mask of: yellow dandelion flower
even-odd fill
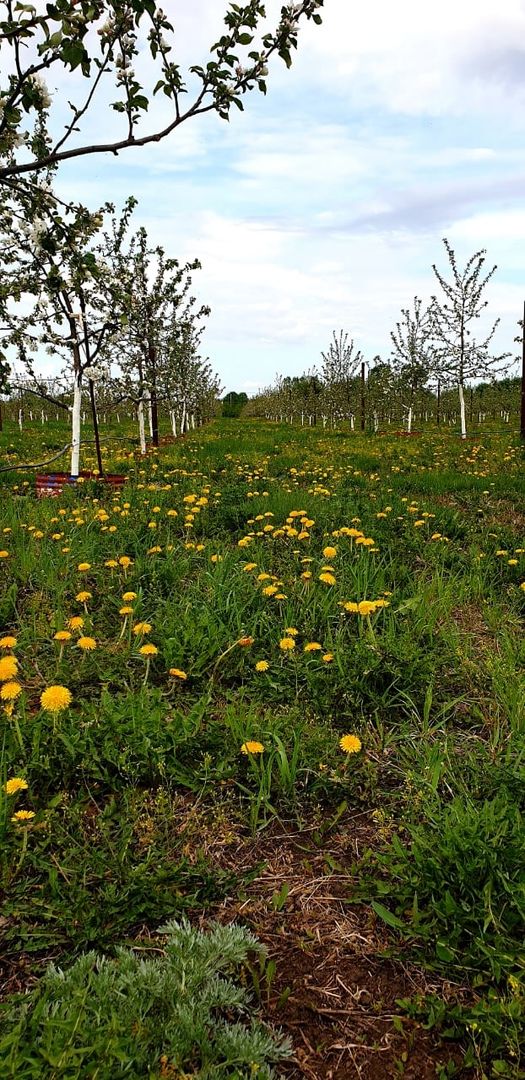
[[[17,644],[17,638],[11,635],[6,635],[0,639],[0,649],[8,649],[15,648]]]
[[[66,642],[72,639],[72,635],[69,631],[65,630],[58,630],[54,635],[54,640],[61,642]]]
[[[518,565],[518,560],[514,558],[512,558],[506,561],[509,566],[514,566]]]
[[[44,711],[55,714],[67,708],[71,704],[72,698],[71,692],[67,688],[60,685],[52,685],[42,692],[40,699],[41,706]]]
[[[140,647],[139,652],[143,655],[148,657],[153,656],[158,654],[158,648],[154,645],[150,643],[146,643]]]
[[[2,684],[0,688],[0,698],[3,701],[13,701],[22,693],[22,687],[17,681],[9,681]]]
[[[91,568],[91,564],[88,562],[80,562],[77,567],[79,571],[84,572],[89,571]]]
[[[169,673],[171,677],[177,678],[181,680],[187,680],[188,676],[183,670],[174,667],[169,669]]]
[[[334,659],[334,655],[332,653],[328,652],[324,654],[323,654],[322,658],[323,662],[327,663],[331,663]]]
[[[8,795],[13,795],[19,792],[27,790],[29,786],[25,779],[18,777],[13,777],[4,783],[4,792]]]
[[[126,591],[122,596],[122,600],[127,603],[134,601],[137,597],[137,593],[133,591]]]
[[[123,605],[119,610],[119,614],[122,616],[126,616],[133,613],[133,607],[129,605]]]
[[[124,555],[124,556],[119,557],[118,561],[119,565],[125,569],[127,569],[131,564],[132,566],[132,559],[129,557]]]
[[[284,637],[279,641],[279,646],[282,651],[290,651],[295,649],[296,643],[293,637]]]
[[[73,616],[67,620],[67,626],[72,630],[76,630],[81,629],[84,625],[84,619],[80,616]]]
[[[324,583],[331,586],[336,584],[336,578],[334,574],[328,572],[324,572],[319,575],[319,580]]]
[[[77,642],[77,647],[81,648],[84,651],[94,651],[97,647],[97,642],[93,637],[89,636],[80,636]]]
[[[290,627],[286,627],[284,631],[284,634],[288,636],[296,637],[299,633],[298,629],[292,626]]]
[[[268,670],[270,665],[268,661],[264,660],[259,660],[255,665],[255,670],[259,672],[264,672]]]
[[[359,602],[358,607],[358,613],[363,616],[367,616],[375,612],[376,608],[376,604],[372,601],[368,601],[364,600]]]
[[[110,568],[112,569],[117,567],[118,565],[117,561],[114,559],[110,559],[105,562],[105,567]]]
[[[326,546],[323,550],[323,556],[327,559],[334,558],[337,554],[337,547],[333,546]]]
[[[12,814],[11,821],[16,824],[22,824],[25,822],[27,823],[32,820],[35,816],[35,812],[26,810],[20,810]]]
[[[357,753],[361,750],[362,746],[361,740],[356,736],[352,734],[348,734],[341,737],[339,744],[340,748],[348,754],[352,754]]]
[[[133,627],[133,633],[137,635],[144,635],[150,633],[152,629],[152,625],[146,622],[141,622],[136,623]]]
[[[243,566],[243,571],[246,572],[250,572],[257,568],[257,564],[252,562],[253,563],[248,563]]]
[[[262,591],[263,595],[267,596],[271,596],[275,595],[278,591],[277,587],[274,585],[270,585],[265,587]]]
[[[247,741],[241,745],[241,753],[246,754],[258,754],[263,753],[265,749],[264,744],[257,741]]]
[[[358,603],[349,601],[343,604],[344,610],[353,613],[357,613],[359,609]]]
[[[12,679],[16,676],[18,669],[18,662],[15,656],[11,655],[8,655],[0,658],[0,682],[10,681]]]
[[[92,593],[86,590],[82,590],[76,595],[75,600],[80,603],[85,603],[92,598]]]
[[[0,558],[3,559],[8,558],[9,556],[9,552],[6,550],[0,550]]]
[[[309,653],[309,652],[320,651],[322,650],[322,645],[317,642],[307,642],[304,647],[304,652]]]

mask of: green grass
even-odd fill
[[[66,490],[58,499],[35,500],[31,474],[1,472],[0,636],[14,634],[18,644],[1,652],[17,656],[20,692],[2,713],[2,776],[23,778],[28,788],[3,797],[1,813],[5,948],[33,955],[36,975],[47,952],[66,967],[87,948],[112,957],[117,946],[181,913],[205,912],[221,897],[242,889],[247,869],[225,868],[205,843],[208,816],[219,806],[253,835],[280,816],[300,828],[313,814],[333,816],[345,800],[348,815],[367,812],[381,822],[384,841],[369,851],[348,881],[348,901],[365,903],[389,928],[393,950],[468,987],[468,1003],[437,997],[403,1003],[403,1008],[426,1023],[460,1035],[481,1076],[521,1077],[519,1003],[523,1004],[523,827],[521,818],[525,752],[524,636],[525,514],[522,451],[515,437],[493,434],[466,443],[435,430],[415,440],[299,429],[265,423],[223,420],[140,460],[127,444],[104,442],[108,470],[125,472],[129,481],[118,495],[92,482]],[[21,434],[9,424],[0,441],[0,464],[41,459],[68,438],[66,428],[36,426]],[[70,707],[53,716],[41,709],[41,693],[57,683],[73,695]],[[180,815],[181,799],[195,806],[191,853]],[[75,615],[84,622],[62,646],[54,637]],[[363,750],[347,756],[338,744],[345,733],[358,736]],[[382,600],[369,615],[346,609],[345,604]],[[240,751],[251,740],[264,746],[261,754]],[[95,649],[83,652],[78,637],[94,638]],[[132,613],[120,613],[130,591]],[[286,651],[279,643],[288,636],[296,645]],[[22,809],[35,817],[11,820]],[[92,447],[82,464],[92,468]],[[149,659],[142,646],[156,646]]]

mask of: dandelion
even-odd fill
[[[260,754],[264,752],[265,748],[261,742],[255,741],[250,740],[243,743],[241,747],[241,753],[246,755],[251,754]]]
[[[147,657],[153,656],[158,654],[158,648],[154,645],[150,643],[146,643],[140,647],[139,652],[143,655]]]
[[[54,639],[60,643],[70,641],[72,637],[72,635],[69,631],[65,630],[58,630],[54,635]]]
[[[266,672],[269,668],[269,662],[265,660],[258,660],[255,665],[255,670],[258,672]]]
[[[14,795],[20,792],[28,789],[29,785],[25,779],[18,777],[13,777],[4,783],[4,792],[8,795]]]
[[[336,584],[336,579],[335,575],[329,572],[324,572],[319,575],[319,580],[324,583],[331,586]]]
[[[0,550],[0,557],[1,559],[5,559],[9,557],[9,552],[6,550]]]
[[[17,681],[10,681],[3,684],[0,689],[0,699],[3,701],[12,702],[22,693],[22,687]]]
[[[87,590],[82,590],[76,595],[75,600],[80,603],[84,604],[92,598],[92,593]]]
[[[127,603],[131,602],[137,599],[137,593],[133,591],[126,591],[122,596],[122,600]]]
[[[337,554],[337,548],[333,546],[326,546],[323,550],[323,556],[328,559],[334,558]]]
[[[317,642],[307,642],[304,647],[304,653],[308,653],[322,650],[322,645]]]
[[[133,627],[133,633],[138,636],[139,635],[145,635],[150,633],[152,629],[152,625],[146,622],[140,622],[136,623]]]
[[[117,561],[113,559],[109,559],[104,563],[105,567],[110,568],[112,569],[117,567],[118,565]]]
[[[286,627],[283,634],[294,637],[298,635],[299,631],[295,627],[291,626],[293,627]]]
[[[9,655],[0,658],[0,682],[10,681],[12,679],[16,676],[18,669],[18,662],[15,656]]]
[[[323,662],[327,663],[331,663],[334,659],[334,655],[332,653],[328,652],[324,654],[323,654],[322,658]]]
[[[353,754],[357,753],[361,750],[362,746],[361,740],[356,736],[352,734],[343,735],[339,741],[339,745],[342,750],[348,754]]]
[[[40,703],[43,710],[53,714],[57,714],[70,706],[72,699],[71,692],[67,688],[60,685],[52,685],[42,692],[40,699]]]
[[[77,642],[77,646],[84,651],[92,651],[97,648],[97,644],[96,640],[92,637],[88,636],[80,636]]]
[[[84,619],[79,616],[73,616],[67,620],[67,626],[72,630],[80,630],[84,625]]]
[[[243,571],[246,572],[250,572],[257,568],[257,564],[253,562],[249,563],[246,563],[243,567]]]
[[[375,612],[376,608],[375,602],[365,600],[358,603],[358,613],[362,616],[367,616]]]
[[[11,649],[16,647],[17,643],[17,638],[11,635],[6,635],[0,639],[0,649]]]
[[[279,648],[283,651],[290,651],[295,649],[296,643],[293,637],[283,637],[279,643]]]
[[[156,646],[150,643],[146,643],[140,647],[139,652],[142,655],[146,658],[146,665],[145,674],[143,682],[143,685],[146,685],[148,678],[150,665],[152,657],[158,655],[158,650]]]
[[[119,610],[119,614],[122,616],[126,617],[131,614],[133,613],[133,607],[129,605],[123,605]]]
[[[182,680],[187,680],[188,676],[187,673],[180,669],[174,667],[169,669],[169,674],[173,677]]]
[[[11,821],[16,824],[22,824],[25,822],[27,823],[32,820],[35,816],[35,812],[26,810],[20,810],[12,814]]]
[[[81,572],[86,572],[90,570],[92,565],[88,562],[82,562],[78,564],[78,570]]]
[[[132,564],[132,559],[127,556],[121,556],[118,560],[119,565],[126,571]]]
[[[247,647],[251,646],[254,642],[255,638],[248,636],[239,639],[237,644],[242,647]]]

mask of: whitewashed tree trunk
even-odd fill
[[[459,390],[460,410],[461,438],[466,440],[466,415],[464,393],[463,386],[460,382],[458,389]]]
[[[72,476],[76,477],[79,473],[80,461],[81,410],[82,397],[81,386],[81,374],[76,373],[74,377],[74,384],[73,403],[71,413],[72,434],[71,461],[70,471]]]
[[[186,403],[184,400],[183,403],[180,428],[182,434],[184,434],[186,430]]]
[[[29,412],[30,421],[34,420],[33,419],[33,414],[31,410]]]
[[[174,410],[171,410],[171,421],[172,433],[175,438],[177,436],[177,432],[176,415]]]
[[[412,429],[412,421],[413,413],[412,406],[410,406],[408,410],[407,423],[407,430],[409,434],[411,433]]]
[[[374,432],[377,432],[379,427],[379,419],[377,411],[374,411],[373,416]]]
[[[20,431],[22,431],[23,425],[23,412],[21,408],[19,408],[18,415],[18,423]]]
[[[354,431],[355,429],[355,419],[354,414],[351,414],[350,417],[350,425],[351,431]]]
[[[192,430],[196,429],[195,428],[195,419],[194,414],[191,414],[190,421]]]
[[[301,426],[304,426],[304,412],[302,412],[301,415]]]
[[[139,430],[140,448],[142,456],[146,454],[145,422],[144,419],[144,401],[141,397],[137,407],[137,415]]]
[[[45,421],[44,410],[41,410],[41,424],[43,425]]]
[[[145,390],[143,396],[146,403],[147,408],[148,412],[148,419],[150,438],[153,438],[153,421],[151,399],[151,395],[149,390]]]

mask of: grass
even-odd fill
[[[399,996],[395,1023],[417,1022],[421,1041],[429,1029],[442,1049],[441,1075],[522,1078],[524,897],[522,800],[525,751],[524,611],[525,533],[521,447],[514,436],[489,435],[467,444],[436,430],[414,440],[287,428],[262,422],[220,421],[140,460],[124,443],[105,442],[107,469],[129,478],[118,494],[90,482],[64,491],[60,498],[35,500],[30,473],[1,472],[0,640],[2,685],[2,933],[10,972],[6,990],[28,987],[28,997],[6,997],[6,1015],[26,1034],[10,1046],[10,1075],[55,1075],[24,1063],[49,999],[67,984],[44,974],[50,956],[67,971],[99,970],[91,952],[111,966],[116,947],[138,944],[173,917],[209,920],[235,896],[252,896],[265,866],[244,856],[266,834],[270,863],[280,830],[326,845],[326,874],[338,877],[338,898],[374,938],[380,925],[387,938],[373,947],[436,982],[425,992]],[[41,459],[68,437],[59,423],[23,432],[9,425],[0,442],[0,465]],[[329,845],[365,818],[370,827],[367,843],[341,862]],[[71,692],[71,704],[53,713],[41,706],[44,689],[58,685]],[[136,1051],[126,1043],[131,1068],[139,1076],[144,1049],[138,1037]],[[287,906],[286,880],[275,886],[274,918]],[[65,1031],[80,1015],[76,1004],[61,1000]],[[243,960],[241,977],[256,993],[261,980]],[[348,755],[339,740],[350,733],[362,748]],[[156,1060],[174,1061],[168,1042],[155,1046]],[[194,1059],[194,1075],[207,1076],[205,1058]],[[25,782],[9,795],[4,785],[16,777]],[[239,1063],[237,1076],[251,1076],[250,1065]],[[271,1018],[286,1024],[286,1005]]]

